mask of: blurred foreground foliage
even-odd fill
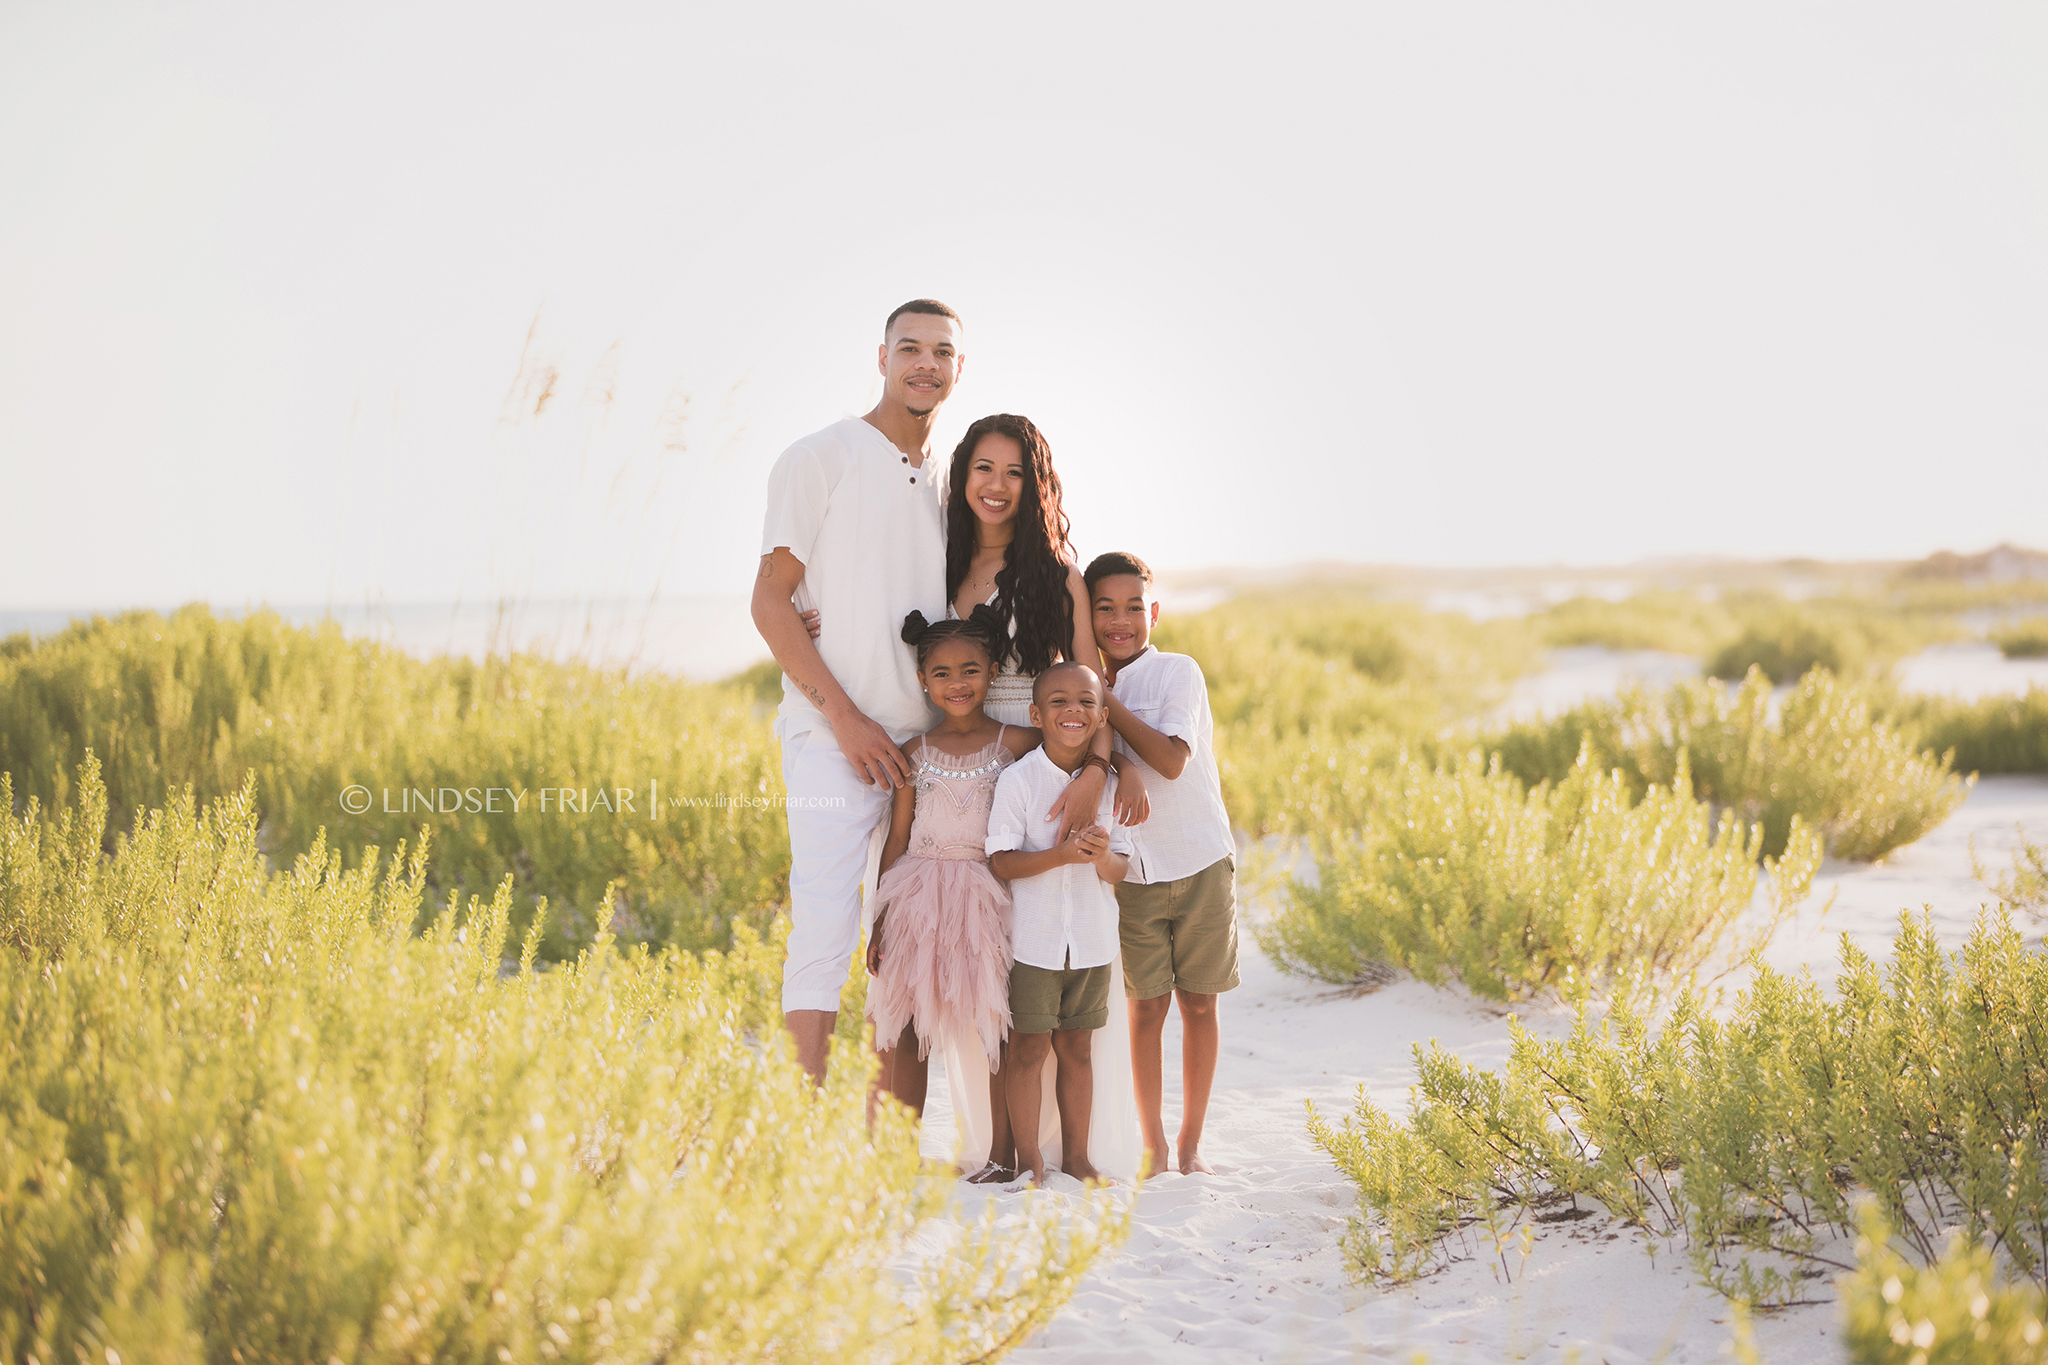
[[[1103,1196],[1067,1218],[1034,1201],[1001,1227],[946,1217],[951,1179],[922,1179],[912,1123],[893,1106],[866,1127],[864,1053],[841,1045],[821,1091],[785,1055],[776,993],[780,952],[740,924],[731,954],[622,949],[604,929],[572,961],[538,972],[532,932],[517,970],[504,967],[511,890],[422,919],[426,849],[348,861],[319,841],[280,874],[259,853],[255,793],[247,788],[201,811],[184,795],[139,817],[110,860],[102,854],[107,797],[89,760],[60,819],[46,825],[36,800],[0,828],[0,1004],[0,1359],[55,1362],[516,1361],[985,1361],[999,1358],[1054,1311],[1128,1219]]]
[[[1880,1210],[1871,1204],[1860,1214],[1856,1272],[1842,1281],[1850,1359],[1857,1365],[2048,1365],[2048,1295],[2034,1284],[2002,1284],[1989,1249],[1956,1235],[1933,1263],[1920,1264],[1893,1246],[1892,1229]]]

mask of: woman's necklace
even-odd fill
[[[1004,561],[1003,555],[999,553],[989,563],[985,570],[977,569],[971,574],[967,584],[968,593],[972,604],[986,603],[995,590],[995,580],[1000,571]]]

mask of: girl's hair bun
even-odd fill
[[[915,645],[929,628],[929,624],[921,612],[913,610],[904,618],[900,634],[902,639],[906,643]]]

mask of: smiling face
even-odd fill
[[[884,380],[885,400],[898,403],[918,417],[929,416],[949,397],[964,365],[958,322],[951,318],[929,313],[904,313],[895,320],[879,353],[879,367]]]
[[[952,638],[943,641],[934,647],[919,670],[919,678],[934,703],[950,717],[963,717],[980,710],[989,691],[991,666],[987,648],[978,639]]]
[[[1108,574],[1100,579],[1093,590],[1091,601],[1095,637],[1105,657],[1120,664],[1135,658],[1148,647],[1150,634],[1158,619],[1159,603],[1149,599],[1146,582],[1138,574]]]
[[[1074,663],[1058,664],[1039,676],[1034,687],[1034,698],[1030,713],[1033,724],[1039,728],[1048,753],[1076,753],[1088,743],[1106,719],[1102,683],[1092,668]]]
[[[1016,438],[1000,433],[990,433],[979,439],[969,459],[964,481],[964,491],[969,508],[980,522],[992,528],[1006,524],[1014,519],[1021,501],[1027,476],[1024,451]]]

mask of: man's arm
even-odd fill
[[[1162,776],[1170,780],[1179,778],[1191,755],[1190,747],[1183,738],[1162,734],[1137,716],[1111,691],[1108,705],[1110,725],[1138,757]]]
[[[826,666],[791,598],[804,577],[804,565],[785,547],[778,547],[761,558],[750,605],[755,626],[783,671],[824,715],[849,763],[865,781],[894,787],[909,777],[901,751],[881,727],[859,711]]]

